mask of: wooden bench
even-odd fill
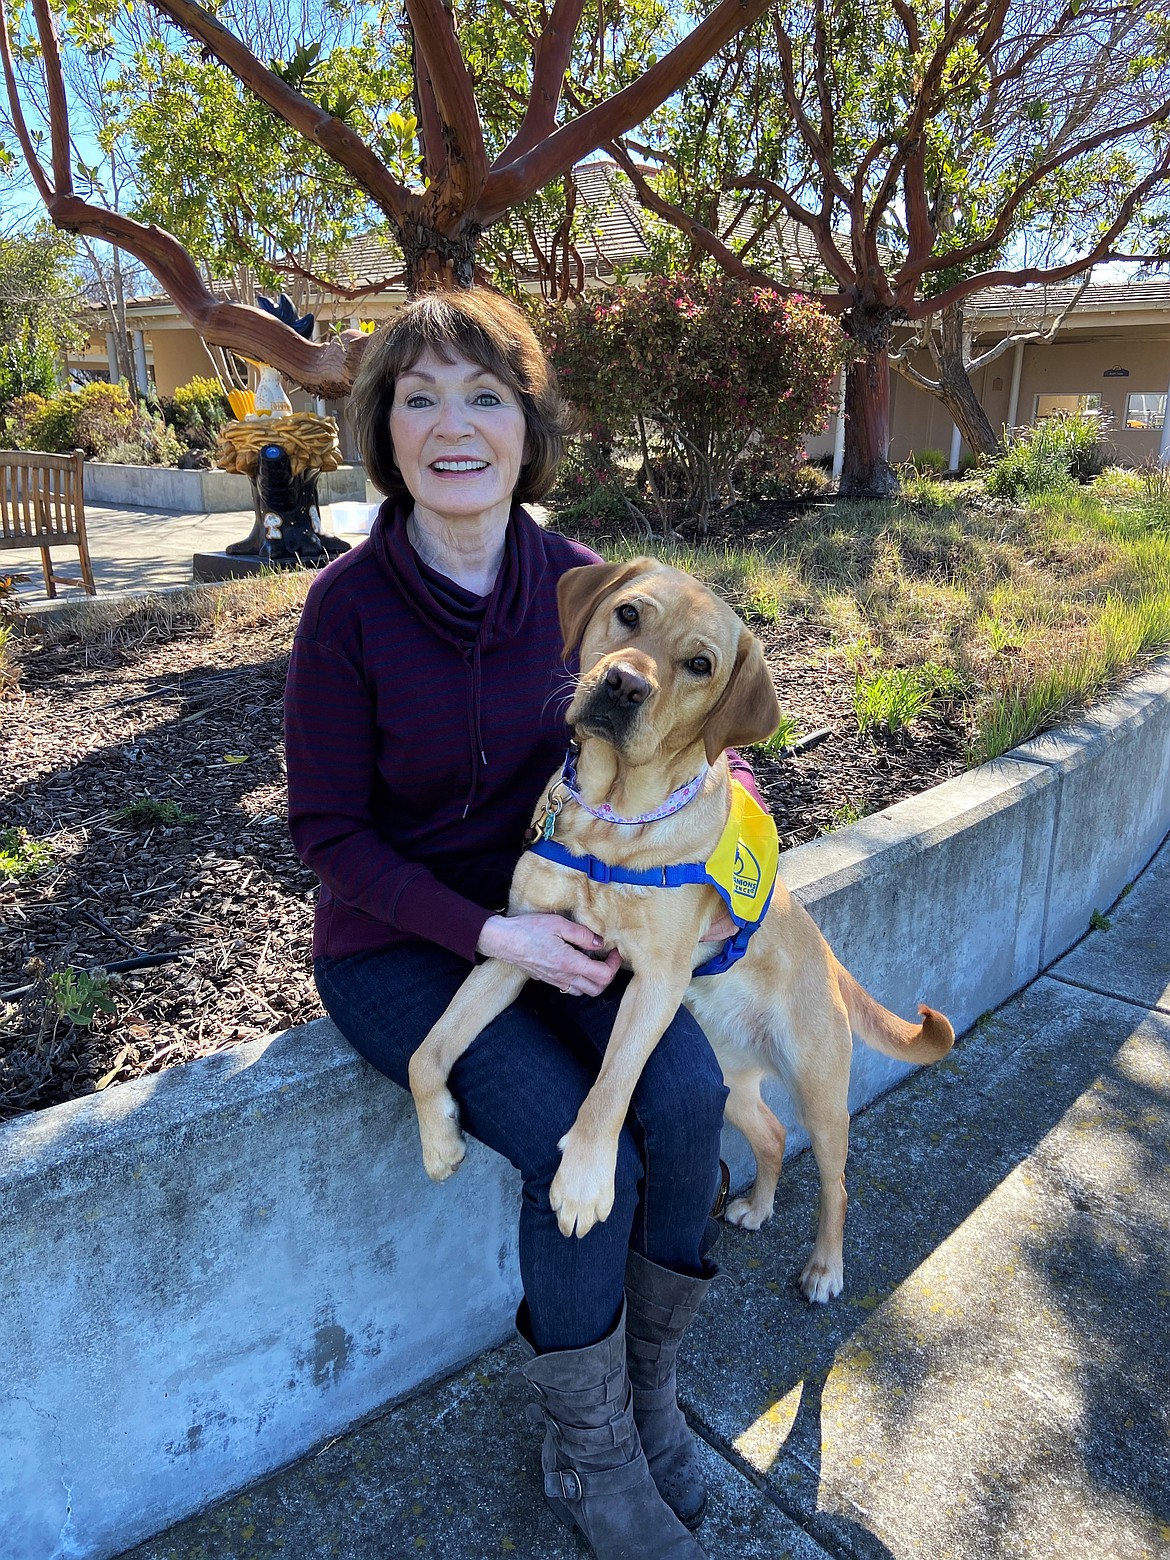
[[[0,451],[0,551],[35,548],[40,551],[47,595],[55,599],[58,585],[82,585],[89,595],[96,594],[86,534],[83,489],[84,454],[57,455],[23,451]],[[56,572],[50,550],[62,546],[76,546],[79,554],[81,577]]]

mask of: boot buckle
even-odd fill
[[[581,1499],[583,1493],[580,1479],[574,1470],[555,1470],[546,1478],[546,1493],[570,1502],[576,1502]]]

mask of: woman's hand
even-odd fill
[[[573,995],[597,996],[608,986],[622,963],[617,950],[611,950],[603,957],[588,957],[592,954],[600,955],[604,945],[602,938],[579,924],[556,914],[527,914],[513,917],[493,916],[484,924],[477,946],[481,954],[514,964],[532,978],[543,981]]]

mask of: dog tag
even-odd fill
[[[540,836],[543,842],[551,839],[554,832],[557,813],[551,809],[546,814],[542,827]]]

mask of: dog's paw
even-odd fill
[[[771,1207],[764,1210],[756,1209],[750,1196],[733,1199],[725,1208],[724,1219],[731,1224],[752,1231],[758,1231],[771,1216],[773,1211]]]
[[[449,1092],[445,1090],[418,1114],[423,1160],[427,1175],[435,1182],[445,1181],[458,1169],[466,1154],[466,1144],[458,1123],[457,1105]]]
[[[615,1196],[613,1162],[595,1150],[577,1148],[570,1131],[561,1141],[562,1160],[550,1188],[550,1203],[556,1215],[562,1235],[583,1237],[597,1224],[605,1221],[612,1210]]]
[[[815,1252],[801,1273],[800,1287],[809,1303],[825,1303],[841,1294],[843,1287],[843,1265],[840,1260],[830,1261],[818,1258]]]

